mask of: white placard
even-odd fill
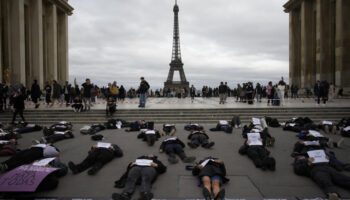
[[[63,135],[65,134],[65,132],[55,131],[54,134]]]
[[[48,158],[37,161],[32,164],[35,166],[45,166],[51,162],[51,161],[55,160],[55,157],[51,158]]]
[[[289,123],[289,126],[292,127],[296,126],[296,124],[294,123]]]
[[[330,121],[323,121],[323,123],[322,121],[323,125],[332,125],[334,124]]]
[[[26,127],[35,127],[35,124],[27,124]]]
[[[31,147],[37,147],[44,148],[48,145],[44,144],[36,144],[38,145],[34,145]]]
[[[139,166],[151,166],[151,165],[153,161],[148,159],[136,159],[135,164]]]
[[[228,122],[225,120],[220,120],[219,123],[221,125],[228,125]]]
[[[262,131],[259,129],[252,129],[251,131],[255,133],[258,133]]]
[[[149,130],[147,129],[140,129],[141,132],[145,132]]]
[[[329,161],[326,157],[325,151],[323,150],[314,150],[312,151],[308,151],[307,153],[309,156],[310,157],[314,158],[314,161],[311,163],[328,163]]]
[[[315,137],[323,137],[323,135],[321,135],[318,131],[310,130],[309,129],[309,134],[310,134]]]
[[[0,132],[0,136],[4,136],[8,134],[7,132]]]
[[[292,119],[293,121],[297,119],[298,118],[294,117]]]
[[[344,128],[344,131],[350,131],[350,126],[346,126],[348,127]]]
[[[66,121],[63,121],[59,122],[59,124],[68,124],[68,122]]]
[[[118,121],[116,124],[117,129],[121,129],[122,123],[121,121]]]
[[[199,124],[189,124],[192,126],[199,126]]]
[[[248,138],[248,139],[250,142],[249,146],[258,145],[263,145],[261,141],[258,139],[262,138],[260,137],[260,133],[249,133],[247,134]]]
[[[307,146],[320,146],[320,145],[319,141],[304,141],[304,144]]]
[[[153,135],[157,133],[153,130],[149,130],[144,133],[146,134],[148,134]]]
[[[252,118],[253,124],[256,125],[260,125],[261,124],[260,119],[256,118]]]
[[[0,144],[8,143],[10,141],[6,140],[0,140]]]
[[[172,124],[166,124],[163,126],[168,127],[172,127],[176,125]]]
[[[285,126],[287,124],[284,122],[278,123],[282,126]]]
[[[204,168],[208,163],[210,161],[215,161],[212,159],[208,159],[204,161],[199,165],[202,165]]]
[[[109,148],[111,145],[111,143],[98,142],[97,145],[98,148]]]
[[[66,128],[66,126],[64,125],[56,125],[55,128]]]
[[[178,138],[176,137],[171,137],[166,139],[165,138],[164,142],[170,141],[174,141]]]

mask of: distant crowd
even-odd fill
[[[258,83],[254,86],[252,82],[248,82],[241,84],[237,84],[236,88],[230,88],[226,82],[221,84],[217,87],[204,86],[199,90],[192,85],[188,91],[186,88],[168,89],[158,89],[154,90],[150,89],[146,92],[148,97],[163,97],[168,98],[177,97],[175,98],[198,97],[208,98],[215,97],[221,97],[220,103],[226,103],[226,97],[235,97],[237,102],[249,103],[260,102],[262,98],[266,98],[271,105],[284,105],[284,98],[299,98],[300,93],[305,94],[305,98],[315,98],[317,103],[331,101],[336,97],[340,98],[343,97],[343,89],[341,88],[336,92],[334,84],[326,81],[318,82],[314,85],[313,89],[307,88],[302,92],[298,86],[286,84],[282,78],[276,85],[270,82],[266,85]],[[77,102],[86,101],[95,103],[99,99],[108,100],[108,97],[112,97],[114,101],[123,101],[127,98],[138,98],[140,94],[137,89],[131,87],[127,90],[123,85],[118,86],[117,81],[110,83],[106,86],[100,87],[89,80],[80,85],[75,82],[71,84],[67,81],[62,85],[55,81],[45,83],[43,88],[40,87],[36,80],[35,80],[30,88],[27,88],[22,84],[11,86],[4,84],[0,84],[0,112],[8,108],[12,103],[11,98],[16,90],[23,96],[26,101],[33,101],[36,108],[40,106],[39,102],[44,101],[48,107],[58,103],[64,103],[68,106]]]

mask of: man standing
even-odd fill
[[[222,104],[220,103],[224,104],[225,102],[225,96],[227,93],[227,87],[224,87],[226,86],[222,83],[224,82],[221,82],[219,88],[219,96],[220,100],[219,104]]]
[[[140,78],[141,82],[138,90],[138,92],[140,95],[140,100],[139,107],[144,108],[146,104],[146,99],[148,90],[150,87],[150,86],[147,81],[145,81],[144,77],[142,77]]]
[[[32,84],[31,91],[31,97],[34,104],[35,104],[35,108],[38,108],[40,104],[38,102],[38,97],[40,101],[41,92],[40,87],[37,83],[37,80],[34,80],[34,83]]]
[[[193,103],[195,95],[196,95],[196,89],[193,84],[190,89],[191,103]]]
[[[60,104],[60,99],[62,90],[61,85],[59,83],[58,84],[56,80],[53,80],[53,90],[52,99],[52,103],[51,105],[53,106],[55,102],[56,99],[58,104],[59,102]]]
[[[50,104],[51,100],[51,94],[52,88],[48,81],[45,83],[45,89],[44,87],[45,93],[45,100],[47,104],[47,106]]]
[[[64,96],[66,103],[66,107],[68,107],[70,102],[71,96],[70,98],[71,94],[70,93],[71,89],[71,85],[67,82],[69,81],[65,81],[65,84],[63,90]]]
[[[85,83],[82,84],[83,90],[84,88],[83,95],[82,94],[85,107],[84,110],[87,111],[85,110],[90,110],[91,98],[91,90],[93,87],[91,83],[90,84],[90,79],[87,78]],[[87,103],[88,101],[88,105]]]
[[[25,122],[24,115],[23,117],[23,112],[25,108],[24,99],[25,101],[23,94],[16,90],[14,90],[14,93],[12,97],[13,101],[14,112],[13,115],[12,123],[13,125],[16,119],[17,114],[19,114],[23,121],[24,122]]]

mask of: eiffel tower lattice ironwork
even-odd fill
[[[180,45],[179,24],[179,20],[178,15],[179,11],[179,7],[177,4],[177,0],[175,2],[175,4],[173,9],[174,15],[174,27],[173,40],[172,57],[170,65],[170,68],[167,80],[164,84],[164,91],[170,90],[185,89],[188,93],[189,89],[189,83],[186,79],[186,78],[183,67],[184,64],[182,62]],[[173,81],[175,71],[178,71],[180,76],[180,81]]]

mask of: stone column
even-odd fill
[[[30,0],[29,4],[30,16],[31,46],[31,67],[32,65],[31,72],[32,77],[27,77],[30,79],[30,83],[32,83],[34,79],[36,79],[41,87],[43,87],[43,53],[43,22],[42,18],[43,12],[43,8],[42,1],[40,0]]]
[[[0,0],[0,83],[4,82],[3,81],[3,68],[4,70],[2,58],[3,57],[2,52],[2,39],[3,41],[2,33],[3,27],[2,29],[3,24],[2,26],[3,22],[2,24],[3,19],[2,12],[2,0]]]
[[[2,41],[2,56],[3,54],[2,61],[2,79],[8,83],[9,81],[9,77],[8,72],[9,74],[9,69],[11,57],[10,43],[11,43],[10,23],[9,18],[9,3],[11,2],[7,1],[1,0],[1,11],[3,20],[2,23],[3,23],[2,30],[3,28],[2,36],[3,40]]]
[[[332,40],[331,36],[332,36],[330,25],[331,27],[330,19],[331,11],[330,13],[331,1],[317,0],[317,42],[319,53],[317,57],[318,66],[318,70],[317,77],[320,81],[325,80],[329,81],[333,81],[333,74],[332,69],[334,69],[334,65],[332,62]]]
[[[300,56],[301,58],[301,34],[300,30],[301,26],[300,21],[300,9],[295,9],[290,12],[290,77],[290,85],[297,85],[300,89],[300,82],[301,70],[300,72],[301,61]]]
[[[25,84],[26,77],[25,68],[25,51],[24,20],[24,4],[23,0],[16,0],[14,1],[10,0],[10,10],[9,8],[10,15],[10,29],[11,34],[10,43],[11,54],[9,70],[10,71],[9,76],[11,84],[17,84],[21,83]]]
[[[68,81],[68,64],[69,66],[68,59],[68,51],[69,53],[68,44],[68,17],[66,13],[60,12],[59,11],[58,18],[58,36],[57,34],[58,40],[58,79],[61,84],[62,84],[66,81]]]
[[[47,77],[49,81],[56,80],[57,80],[57,9],[56,5],[49,3],[46,7],[46,12],[45,10],[46,18],[46,27],[45,25],[46,30],[46,34],[47,56],[47,61],[46,72],[47,73],[45,77]]]
[[[343,58],[343,14],[342,3],[343,5],[343,0],[337,0],[336,3],[336,49],[335,58],[336,56],[335,63],[335,72],[336,70],[335,79],[335,85],[336,87],[340,87],[342,84],[342,78]]]
[[[303,1],[301,7],[301,88],[311,88],[312,86],[313,69],[313,67],[314,69],[312,57],[313,59],[313,36],[312,32],[313,24],[313,6],[312,1]]]

